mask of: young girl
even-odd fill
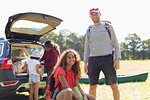
[[[72,87],[73,89],[76,85],[77,87],[81,93],[83,98],[83,100],[94,100],[96,99],[92,96],[84,93],[79,84],[79,78],[81,77],[80,74],[81,74],[80,67],[80,58],[78,53],[74,50],[70,49],[71,50],[67,50],[63,52],[55,67],[54,68],[54,72],[53,70],[55,81],[55,87],[60,81],[61,85],[61,90],[56,96],[56,100],[73,100],[71,99],[77,100],[81,100],[72,89]],[[49,89],[48,88],[47,89],[46,88],[47,94]],[[59,89],[59,86],[56,88]]]
[[[42,74],[43,73],[39,71],[39,67],[40,63],[38,60],[40,59],[40,56],[39,51],[35,50],[34,52],[33,50],[31,57],[30,58],[32,59],[27,60],[24,65],[23,68],[24,69],[28,69],[29,77],[29,81],[30,91],[29,100],[33,100],[33,93],[34,95],[34,100],[38,100],[38,93],[39,87],[40,79],[43,80]]]

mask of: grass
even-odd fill
[[[121,100],[150,100],[150,75],[149,73],[148,79],[144,82],[135,82],[123,83],[119,84],[119,88],[120,92]],[[143,72],[147,72],[147,70],[150,74],[150,60],[139,61],[135,60],[137,61],[121,61],[120,64],[120,68],[117,72],[118,75],[123,74],[134,74]],[[106,86],[105,84],[103,85],[98,85],[97,92],[97,96],[96,100],[113,100],[112,93],[112,92],[109,86]],[[89,85],[85,84],[81,84],[81,86],[85,93],[88,93],[89,89]],[[81,62],[81,66],[82,76],[86,75],[84,73],[83,66],[83,62]],[[43,96],[39,96],[39,100],[43,100]],[[102,72],[101,75],[103,75]],[[25,94],[28,95],[28,93]]]
[[[120,92],[121,100],[150,100],[150,75],[149,73],[148,79],[144,82],[135,82],[125,83],[119,84],[119,88]],[[117,74],[132,74],[144,72],[150,72],[150,60],[145,60],[147,61],[121,61],[120,64],[120,68],[117,72]],[[96,100],[113,100],[112,93],[112,92],[109,86],[103,85],[99,85],[97,89],[97,96]],[[82,89],[87,93],[88,93],[89,89],[89,85],[83,84],[81,84]],[[82,69],[83,71],[83,68]]]

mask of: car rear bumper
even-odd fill
[[[15,76],[13,73],[12,75],[9,73],[9,75],[7,74],[6,75],[6,70],[4,71],[5,70],[1,71],[0,69],[0,75],[4,75],[1,77],[0,78],[0,97],[4,95],[10,94],[15,92],[19,89],[22,88],[26,88],[24,89],[29,90],[28,77],[27,75],[21,75]],[[45,88],[45,84],[46,86],[45,82],[47,77],[47,74],[44,74],[43,77],[43,79],[40,83],[40,84],[39,88]],[[16,83],[14,84],[8,85],[4,85],[5,82],[11,82],[14,81],[12,82],[16,81]],[[7,73],[10,71],[8,71],[7,69]],[[10,78],[10,75],[12,76]]]

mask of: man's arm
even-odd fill
[[[88,61],[88,59],[90,52],[89,40],[89,36],[87,31],[85,38],[85,42],[84,53],[84,61]]]
[[[114,45],[115,50],[114,54],[115,52],[115,59],[118,58],[122,59],[121,58],[121,55],[118,41],[116,37],[115,32],[112,26],[110,26],[111,36],[113,45]]]
[[[89,40],[89,36],[88,29],[85,37],[85,41],[84,54],[84,61],[83,59],[84,63],[84,71],[86,75],[88,72],[87,68],[88,66],[87,67],[88,63],[88,59],[90,52]]]
[[[85,39],[85,43],[84,54],[84,71],[86,75],[88,71],[87,70],[88,58],[90,53],[89,40],[88,31],[87,31]]]
[[[114,57],[115,55],[114,65],[113,65],[115,69],[115,70],[119,69],[120,65],[119,67],[119,62],[121,58],[121,54],[118,41],[115,34],[113,27],[111,25],[111,30],[112,42],[114,46],[115,50],[114,55],[115,53]]]

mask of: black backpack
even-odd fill
[[[56,86],[55,88],[55,82],[54,73],[52,73],[49,75],[48,76],[46,84],[46,88],[45,86],[46,90],[48,87],[50,92],[51,92],[51,96],[50,94],[51,98],[52,98],[54,94],[57,87],[59,86],[59,91],[61,91],[61,84],[59,80],[59,82]]]

